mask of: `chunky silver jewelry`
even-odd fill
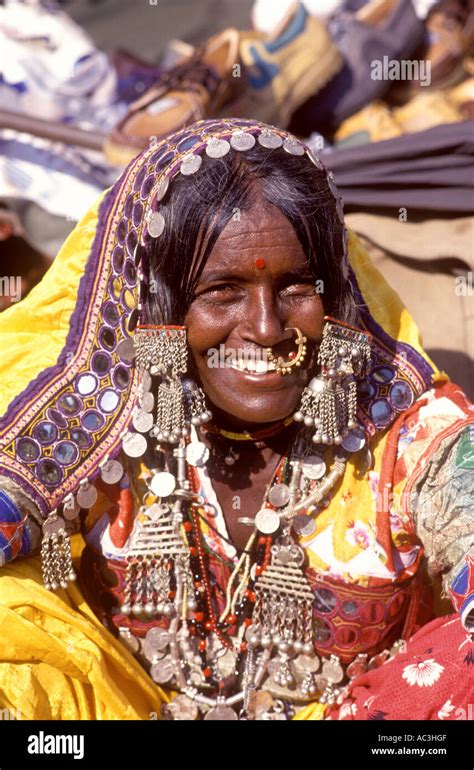
[[[318,354],[318,362],[321,367],[321,376],[313,378],[303,392],[300,406],[294,417],[295,421],[302,422],[309,427],[315,427],[314,442],[325,444],[341,444],[348,431],[357,426],[357,379],[365,376],[369,372],[371,359],[370,334],[338,321],[329,317],[325,317],[326,322]]]
[[[60,587],[67,588],[68,583],[76,580],[76,575],[73,568],[71,556],[70,539],[65,527],[64,520],[58,515],[56,511],[52,511],[43,525],[43,538],[41,548],[42,574],[45,587],[49,590],[55,590]]]
[[[133,426],[139,432],[150,432],[160,442],[178,443],[180,438],[189,434],[189,422],[199,425],[210,420],[213,414],[206,408],[204,392],[194,383],[188,380],[186,393],[182,377],[187,371],[188,359],[186,327],[182,326],[165,325],[151,326],[139,325],[135,332],[134,342],[136,353],[136,362],[141,374],[141,382],[139,394],[139,407],[133,416]],[[133,438],[127,438],[124,442],[124,451],[132,456],[140,456],[143,445]],[[155,374],[161,378],[156,394],[155,422],[150,415],[155,405],[155,397],[152,391],[152,378]]]

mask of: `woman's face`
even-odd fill
[[[184,320],[188,333],[188,341],[201,384],[213,408],[231,424],[243,425],[267,423],[285,418],[296,410],[303,390],[314,372],[316,361],[315,344],[321,340],[324,311],[321,296],[317,291],[315,276],[311,273],[295,231],[279,209],[260,199],[250,211],[242,213],[239,221],[231,220],[220,235],[202,272],[193,301]],[[263,359],[267,346],[286,359],[291,352],[296,353],[295,333],[284,328],[297,326],[308,340],[306,357],[300,368],[295,367],[285,376],[273,371],[257,374],[224,364],[239,357],[246,361]]]

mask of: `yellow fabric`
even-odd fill
[[[72,719],[113,720],[157,719],[161,703],[169,701],[170,695],[156,685],[129,651],[106,630],[84,600],[77,586],[73,584],[66,589],[52,593],[43,588],[39,556],[4,565],[0,579],[0,661],[0,707],[26,719],[68,720]]]
[[[23,719],[148,719],[159,713],[161,703],[170,697],[155,685],[131,654],[104,628],[83,599],[77,585],[53,594],[43,589],[38,558],[31,558],[3,566],[0,578],[0,707],[21,710]],[[8,405],[39,372],[56,361],[66,339],[69,319],[74,308],[79,283],[95,232],[99,199],[71,234],[45,277],[24,301],[8,310],[0,318],[1,359],[0,413],[4,412]],[[373,265],[355,235],[350,235],[350,256],[363,294],[374,317],[390,335],[410,344],[422,353],[419,331],[398,296],[393,292]],[[355,502],[348,495],[356,477],[351,472],[320,521],[336,519],[335,532],[339,526],[345,528]],[[324,707],[312,703],[297,714],[297,720],[323,718]],[[339,543],[338,557],[345,561],[355,553],[352,546],[336,535],[334,543]],[[357,505],[359,518],[362,510],[372,511],[372,505],[361,505],[360,494],[369,496],[369,487],[359,483]],[[375,455],[380,457],[381,444]]]
[[[98,206],[104,196],[104,192],[77,225],[63,245],[57,257],[42,280],[23,301],[12,305],[0,315],[0,370],[2,374],[0,381],[0,416],[4,413],[11,402],[44,369],[55,364],[67,338],[70,318],[76,303],[79,285],[96,230]]]

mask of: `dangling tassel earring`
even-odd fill
[[[64,521],[55,511],[51,512],[43,525],[43,538],[41,548],[42,574],[45,587],[49,590],[55,590],[60,587],[66,589],[69,582],[76,580],[76,575],[73,568],[71,556],[70,539],[65,527]]]
[[[154,423],[148,415],[153,411],[154,399],[151,389],[152,385],[151,375],[159,375],[162,379],[157,391],[156,406],[156,419],[153,429],[153,435],[161,442],[178,443],[181,436],[189,435],[189,423],[201,424],[211,419],[212,415],[205,407],[205,395],[193,382],[188,399],[190,415],[186,414],[186,402],[183,384],[180,378],[187,370],[186,328],[182,326],[160,326],[138,326],[135,332],[134,344],[136,352],[136,363],[141,372],[142,382],[139,397],[140,410],[134,417],[134,427],[140,432],[148,432]],[[125,436],[124,449],[127,454],[127,443],[134,449],[134,440]]]
[[[318,354],[318,363],[321,367],[321,375],[312,379],[303,392],[300,406],[294,417],[295,421],[302,422],[309,427],[314,426],[316,430],[312,440],[316,443],[331,444],[340,444],[347,433],[357,425],[356,417],[357,411],[357,379],[364,377],[370,369],[371,357],[371,334],[326,316],[322,339]]]

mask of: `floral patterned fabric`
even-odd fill
[[[472,720],[474,716],[474,640],[463,628],[458,616],[451,616],[438,618],[427,624],[413,636],[404,649],[380,667],[358,677],[350,686],[348,695],[340,706],[330,712],[329,718],[333,720]]]

